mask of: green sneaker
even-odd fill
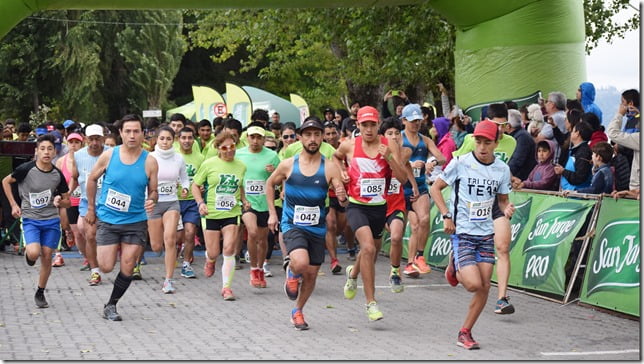
[[[399,269],[392,269],[390,275],[390,283],[391,291],[394,293],[400,293],[404,291],[404,286],[401,279]]]
[[[132,279],[135,280],[142,280],[141,269],[140,263],[133,268],[133,272]]]
[[[344,287],[344,296],[345,298],[350,300],[354,298],[356,294],[357,286],[357,279],[354,279],[350,278],[350,274],[354,266],[353,265],[349,265],[346,269],[346,275],[347,279],[345,284]]]
[[[366,309],[368,317],[370,321],[375,321],[379,320],[383,318],[383,314],[379,309],[377,304],[376,301],[371,301],[366,305]]]

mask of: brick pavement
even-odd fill
[[[640,360],[640,323],[573,304],[564,306],[517,292],[511,292],[511,299],[518,311],[512,315],[502,316],[492,313],[497,289],[493,287],[486,307],[473,331],[474,336],[481,344],[482,350],[468,351],[456,346],[456,335],[465,314],[470,296],[462,287],[452,288],[445,283],[441,272],[436,271],[416,280],[404,279],[408,286],[402,294],[393,294],[388,288],[387,258],[379,257],[376,270],[376,297],[385,316],[383,320],[373,323],[368,322],[364,309],[364,297],[361,288],[353,301],[344,300],[342,292],[345,277],[331,275],[328,264],[324,265],[315,290],[304,311],[310,330],[301,332],[294,330],[288,320],[293,303],[285,297],[282,287],[284,276],[278,256],[273,258],[274,277],[268,279],[268,289],[255,289],[248,285],[248,265],[235,273],[233,289],[239,300],[225,303],[218,294],[221,287],[220,258],[215,275],[207,280],[203,275],[203,257],[197,257],[194,265],[198,278],[193,280],[182,278],[176,270],[177,294],[162,295],[163,258],[148,257],[148,265],[142,267],[144,281],[135,281],[117,306],[124,322],[110,322],[102,318],[102,307],[109,297],[115,273],[105,274],[103,283],[97,287],[87,286],[88,273],[79,271],[81,260],[67,255],[65,267],[54,268],[46,292],[50,308],[37,310],[33,302],[39,266],[27,267],[23,256],[1,253],[0,261],[0,360],[274,360],[628,360]],[[347,266],[346,255],[340,255],[341,265]]]

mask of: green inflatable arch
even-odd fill
[[[479,103],[516,98],[540,90],[545,93],[552,91],[561,91],[570,96],[574,95],[578,85],[586,79],[584,43],[585,37],[583,1],[575,0],[428,0],[433,7],[457,28],[455,52],[455,89],[457,102],[464,107]],[[16,24],[37,11],[64,9],[88,10],[93,9],[129,10],[142,9],[265,8],[330,7],[358,7],[402,5],[422,2],[418,0],[0,0],[0,38],[4,37]]]

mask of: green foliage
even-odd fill
[[[640,25],[639,10],[633,7],[628,0],[584,0],[584,11],[586,30],[586,52],[588,53],[598,45],[599,41],[603,39],[610,43],[616,37],[623,38],[626,32],[638,29]],[[614,20],[614,16],[621,12],[630,14],[627,20],[622,23]]]

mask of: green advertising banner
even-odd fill
[[[580,298],[581,302],[633,315],[640,317],[640,218],[639,201],[625,199],[615,200],[608,197],[602,200],[595,234],[586,267]]]

